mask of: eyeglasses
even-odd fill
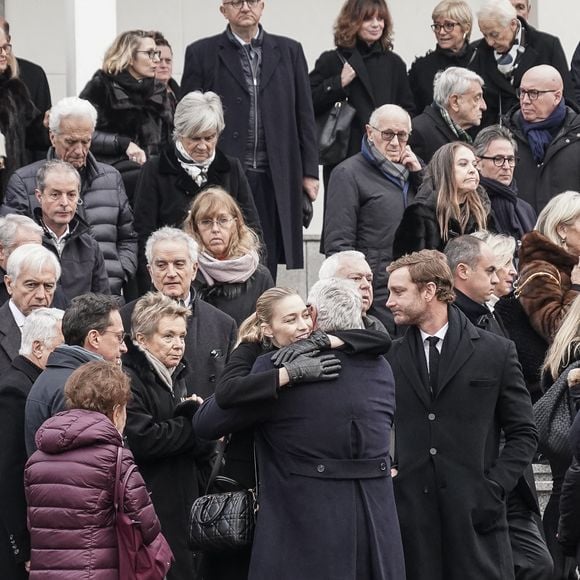
[[[251,10],[262,0],[230,0],[232,1],[223,2],[223,6],[230,6],[236,10],[240,10],[245,2]]]
[[[532,89],[528,90],[519,88],[517,88],[515,92],[518,99],[523,100],[527,95],[531,101],[537,100],[541,94],[558,92],[555,90],[540,90]]]
[[[48,199],[54,202],[59,201],[64,196],[68,202],[73,203],[77,201],[79,197],[78,193],[68,192],[58,192],[50,191],[52,192],[43,193]]]
[[[0,46],[0,53],[2,53],[2,52],[7,55],[11,54],[12,50],[12,45],[10,44],[6,44],[2,46]]]
[[[221,230],[226,228],[237,218],[231,217],[221,217],[216,219],[208,219],[210,218],[200,220],[197,222],[199,229],[211,229],[215,223]]]
[[[124,332],[118,332],[107,330],[103,330],[105,331],[100,332],[100,334],[105,334],[109,333],[114,335],[117,339],[120,345],[121,344],[125,341],[125,340],[129,338],[129,334]]]
[[[445,22],[442,24],[435,23],[430,26],[430,28],[436,33],[440,33],[442,29],[446,32],[452,32],[456,26],[460,26],[460,24],[456,22],[452,22],[448,21],[449,22]]]
[[[389,143],[396,137],[400,143],[406,143],[410,137],[410,133],[404,131],[396,132],[389,130],[381,130],[376,127],[368,125],[373,129],[380,133],[382,140]]]
[[[149,49],[151,50],[137,50],[136,53],[140,53],[147,54],[150,60],[154,60],[155,58],[160,59],[161,55],[161,51],[159,50]]]
[[[480,156],[480,159],[484,159],[493,161],[494,165],[497,167],[502,167],[506,161],[510,167],[514,167],[519,160],[520,159],[514,156],[509,156],[497,155],[492,157],[490,156]]]

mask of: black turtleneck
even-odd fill
[[[467,317],[474,325],[485,330],[503,337],[509,338],[507,332],[498,316],[492,312],[486,304],[479,304],[457,289],[455,288],[456,299],[454,303]]]

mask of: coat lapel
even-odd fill
[[[357,74],[358,78],[368,94],[373,107],[376,108],[376,105],[371,83],[367,68],[359,51],[355,49],[348,60],[348,62],[353,68]]]
[[[16,323],[9,307],[9,303],[7,301],[4,306],[0,310],[0,316],[7,321],[5,328],[1,331],[0,346],[7,354],[11,361],[18,355],[21,339],[21,332]]]
[[[218,49],[219,53],[219,58],[235,80],[237,81],[244,91],[248,92],[248,89],[244,75],[238,51],[236,47],[228,38],[226,32],[222,36],[221,42]]]
[[[416,338],[419,332],[414,326],[408,329],[404,338],[401,342],[400,350],[398,354],[400,369],[415,392],[426,408],[431,407],[431,395],[428,389],[428,381],[426,377],[426,367],[424,353],[420,351],[420,339]]]
[[[280,51],[277,42],[269,35],[264,31],[262,58],[262,66],[260,75],[260,92],[263,92],[271,79],[274,72],[278,66],[280,59]]]

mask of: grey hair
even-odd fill
[[[462,67],[450,67],[434,75],[434,102],[442,108],[447,108],[449,99],[453,95],[462,95],[469,91],[471,83],[478,82],[483,88],[484,82],[481,76],[470,70]]]
[[[318,279],[321,280],[336,277],[336,274],[340,267],[343,260],[349,258],[358,259],[366,261],[365,255],[361,252],[354,250],[346,250],[344,251],[335,253],[324,260],[321,265],[318,275]]]
[[[444,252],[448,264],[454,276],[457,266],[461,263],[466,265],[473,269],[477,267],[484,243],[482,240],[470,235],[462,235],[449,241],[445,247]]]
[[[509,0],[487,0],[480,8],[477,14],[478,21],[487,21],[494,22],[505,28],[512,20],[517,19],[517,12]]]
[[[548,238],[553,243],[560,246],[562,242],[558,233],[558,226],[562,225],[566,225],[570,226],[580,215],[580,193],[575,191],[566,191],[553,197],[541,211],[536,222],[535,229]]]
[[[80,193],[81,183],[80,175],[74,166],[64,161],[57,159],[48,161],[41,165],[36,174],[36,188],[41,192],[43,192],[46,186],[46,181],[49,174],[56,173],[67,173],[76,179],[79,193]]]
[[[50,109],[49,122],[49,128],[52,133],[56,134],[60,134],[60,125],[63,118],[73,117],[89,119],[92,125],[93,132],[97,122],[97,109],[87,100],[74,96],[72,97],[66,97],[60,100]]]
[[[26,230],[30,232],[38,234],[42,237],[43,233],[42,227],[40,226],[27,216],[18,214],[9,214],[0,218],[0,244],[5,250],[12,247],[17,234],[19,230]]]
[[[479,157],[484,156],[489,147],[493,142],[501,140],[510,142],[514,150],[514,153],[517,153],[517,143],[513,137],[512,133],[505,127],[496,124],[484,128],[478,133],[473,143],[473,146],[475,150],[475,155]]]
[[[320,329],[326,332],[353,329],[364,329],[364,324],[362,318],[362,299],[354,283],[349,280],[334,278],[328,278],[315,283],[309,292],[308,303],[314,305],[317,311],[317,324]]]
[[[392,104],[386,104],[379,107],[373,111],[371,115],[369,120],[369,124],[376,127],[381,116],[395,113],[398,114],[403,114],[408,120],[409,128],[411,128],[411,118],[408,112],[400,106]]]
[[[177,318],[181,318],[186,322],[191,313],[189,309],[171,298],[166,296],[159,292],[150,291],[140,298],[136,303],[131,318],[131,336],[133,341],[137,339],[137,334],[141,334],[149,338],[157,332],[160,320],[164,317]]]
[[[193,263],[197,263],[198,257],[198,244],[193,238],[182,230],[168,226],[164,226],[151,234],[147,240],[145,250],[145,254],[148,265],[151,265],[153,258],[153,249],[155,244],[164,241],[183,242],[187,247],[190,258]]]
[[[43,307],[32,311],[26,318],[22,330],[21,344],[19,354],[25,356],[32,354],[32,349],[34,341],[39,341],[45,345],[54,340],[58,333],[58,327],[64,315],[64,311],[56,308],[47,308]]]
[[[210,131],[216,131],[219,135],[223,130],[225,126],[224,116],[222,104],[220,97],[215,93],[210,91],[203,93],[199,91],[194,91],[185,95],[177,105],[174,116],[174,126],[173,137],[175,141],[181,137],[191,138]]]
[[[35,275],[41,272],[42,269],[48,266],[53,268],[56,280],[60,279],[61,271],[61,267],[58,259],[54,253],[41,245],[37,244],[23,244],[14,250],[10,255],[7,261],[6,272],[13,282],[17,280],[25,267],[30,273]]]
[[[517,245],[516,239],[510,236],[503,234],[495,234],[485,230],[479,230],[470,235],[486,243],[492,251],[495,257],[495,264],[497,268],[502,268],[513,262],[514,257]]]

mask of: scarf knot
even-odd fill
[[[208,179],[207,175],[209,168],[215,157],[215,149],[212,156],[202,163],[194,161],[185,149],[181,141],[177,140],[175,144],[178,162],[183,169],[192,179],[198,187],[201,187],[207,183]]]

